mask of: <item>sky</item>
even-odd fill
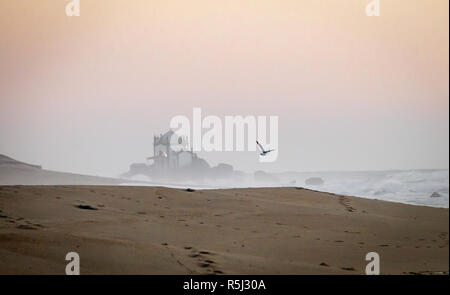
[[[178,115],[192,117],[192,108],[200,107],[204,116],[279,116],[278,159],[271,163],[260,163],[256,152],[199,152],[210,164],[229,163],[236,169],[250,172],[260,170],[275,172],[288,171],[368,170],[449,168],[449,0],[380,0],[380,16],[367,16],[364,9],[371,0],[256,0],[204,1],[164,0],[80,0],[80,16],[68,17],[65,12],[66,0],[0,0],[0,153],[27,162],[39,164],[47,169],[96,175],[115,176],[126,171],[131,163],[143,162],[153,154],[153,135],[166,131],[172,118]]]

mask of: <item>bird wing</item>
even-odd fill
[[[258,145],[262,152],[266,152],[265,151],[261,144],[257,141],[256,140],[257,145]]]

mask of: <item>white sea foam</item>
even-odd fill
[[[322,191],[374,199],[405,203],[410,204],[449,208],[449,170],[411,170],[409,171],[391,171],[369,172],[324,173],[322,177],[325,183],[321,186],[311,186],[305,185],[305,187]],[[441,197],[430,197],[434,192],[438,193]]]

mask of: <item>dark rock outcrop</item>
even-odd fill
[[[429,196],[432,198],[438,198],[442,196],[438,193],[438,192],[434,192]]]

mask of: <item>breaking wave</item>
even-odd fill
[[[320,186],[311,186],[305,185],[305,187],[322,191],[367,198],[411,204],[449,208],[449,170],[410,170],[408,171],[391,171],[367,172],[325,173],[322,177],[324,180],[324,184]]]

